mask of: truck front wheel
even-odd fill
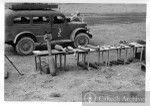
[[[75,38],[74,42],[74,46],[77,47],[80,45],[81,46],[86,46],[89,42],[89,38],[87,34],[85,33],[79,33]]]
[[[32,38],[28,37],[24,37],[20,39],[17,43],[15,47],[18,54],[23,55],[28,55],[32,53],[32,52],[35,48],[34,42]]]

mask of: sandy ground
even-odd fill
[[[23,76],[22,77],[15,73],[11,73],[9,79],[5,80],[5,100],[18,101],[18,100],[25,101],[34,101],[38,100],[43,101],[63,101],[73,102],[82,101],[82,92],[89,91],[101,91],[105,90],[114,91],[129,91],[127,92],[134,91],[144,91],[145,89],[145,73],[141,71],[138,63],[134,63],[126,66],[115,66],[110,68],[110,70],[114,72],[113,73],[110,78],[105,77],[108,76],[103,72],[107,69],[104,67],[100,70],[93,70],[89,71],[80,69],[77,70],[75,67],[68,66],[70,70],[67,72],[60,72],[58,76],[54,77],[50,75],[41,75],[38,73],[27,73]],[[25,73],[24,69],[25,70],[27,70],[31,71],[30,67],[22,69],[23,73]],[[61,97],[54,97],[55,95],[59,95]]]
[[[143,40],[146,39],[146,34],[145,30],[146,28],[146,24],[144,23],[134,23],[130,24],[103,24],[96,26],[91,26],[90,29],[91,29],[91,33],[94,35],[92,40],[91,41],[92,44],[97,44],[101,45],[108,44],[115,44],[119,43],[120,40],[126,40],[130,42],[135,41],[139,39]]]
[[[84,13],[96,13],[101,14],[122,13],[128,13],[132,12],[141,13],[146,11],[146,4],[129,4],[123,3],[125,4],[121,3],[123,4],[112,4],[92,3],[93,4],[89,3],[90,4],[86,3],[61,3],[63,4],[59,4],[59,10],[63,12],[64,13],[73,13],[77,12]]]
[[[101,91],[105,90],[114,91],[128,91],[129,95],[132,96],[130,91],[145,91],[145,72],[141,71],[139,62],[134,62],[128,65],[121,65],[109,67],[104,66],[97,70],[91,68],[90,71],[84,70],[81,68],[76,66],[76,62],[75,57],[71,55],[67,57],[67,67],[68,71],[59,71],[59,74],[55,77],[50,76],[52,75],[41,74],[35,71],[34,60],[34,55],[28,56],[20,56],[16,54],[11,46],[5,45],[5,52],[8,56],[14,63],[19,70],[24,74],[24,76],[20,76],[8,61],[5,57],[5,71],[7,70],[9,73],[9,78],[5,80],[4,85],[5,89],[4,93],[4,97],[6,101],[52,101],[73,102],[82,101],[82,93],[88,91]],[[134,41],[138,39],[146,39],[146,29],[145,22],[137,22],[135,23],[114,23],[94,25],[90,25],[91,33],[94,35],[92,40],[89,43],[98,45],[97,44],[101,45],[108,44],[117,44],[121,40]],[[145,12],[145,5],[135,5],[125,6],[127,5],[122,6],[116,5],[113,10],[112,7],[107,5],[95,5],[103,9],[105,13],[109,13],[113,11],[116,13],[120,13],[121,10],[125,12]],[[95,62],[97,59],[97,54],[90,54],[90,62]],[[91,7],[86,5],[89,13],[93,13],[92,5]],[[72,11],[74,10],[67,10],[71,7],[64,6],[62,11]],[[138,94],[134,94],[135,97],[144,96],[137,93]],[[83,12],[86,11],[84,7],[80,7]],[[114,59],[115,55],[111,55],[111,59]],[[104,13],[102,10],[100,12]],[[122,7],[123,9],[119,9]]]

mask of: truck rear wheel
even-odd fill
[[[32,38],[28,37],[24,37],[20,39],[17,43],[15,47],[18,54],[23,55],[28,55],[32,53],[32,52],[35,48],[34,42]]]
[[[85,33],[79,33],[75,38],[74,42],[74,46],[77,47],[80,45],[81,46],[86,46],[89,42],[89,38],[87,34]]]

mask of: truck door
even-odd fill
[[[30,26],[30,31],[31,29],[33,33],[34,31],[35,36],[36,35],[38,42],[45,42],[44,39],[44,34],[47,32],[51,32],[51,25],[50,20],[48,16],[37,16],[33,17],[32,21],[33,19],[32,24],[32,29]]]
[[[52,23],[52,34],[53,40],[58,40],[69,39],[69,34],[68,30],[69,28],[68,29],[68,24],[65,23],[65,17],[64,17],[60,15],[54,15],[52,18],[53,22]]]

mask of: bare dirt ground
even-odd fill
[[[5,72],[6,70],[10,73],[9,78],[5,80],[4,84],[5,90],[5,97],[4,97],[6,101],[37,101],[35,100],[42,101],[50,101],[75,102],[82,101],[82,92],[87,91],[101,91],[105,90],[114,91],[145,91],[145,72],[141,71],[139,62],[134,62],[128,65],[121,65],[109,67],[102,66],[99,70],[92,69],[89,71],[83,69],[76,66],[76,61],[72,55],[67,57],[67,67],[68,71],[60,71],[56,77],[52,77],[51,75],[42,74],[42,75],[35,71],[34,60],[34,55],[28,56],[20,56],[16,54],[11,46],[5,45],[5,54],[7,54],[21,72],[25,74],[24,76],[19,76],[15,70],[5,58]],[[146,39],[146,29],[145,22],[137,22],[135,23],[117,23],[93,25],[89,26],[91,30],[91,32],[94,36],[90,43],[93,44],[97,44],[101,45],[108,44],[116,44],[121,40],[134,41],[138,39]],[[96,54],[91,54],[90,61],[95,62],[96,60]],[[107,69],[112,71],[110,73],[106,73]]]
[[[146,39],[146,34],[145,30],[146,28],[146,24],[144,23],[134,23],[130,24],[101,24],[97,26],[90,26],[91,32],[94,35],[92,40],[91,41],[92,44],[98,44],[102,45],[107,44],[115,44],[119,43],[120,40],[126,40],[130,42],[135,41],[139,39],[143,40]]]

